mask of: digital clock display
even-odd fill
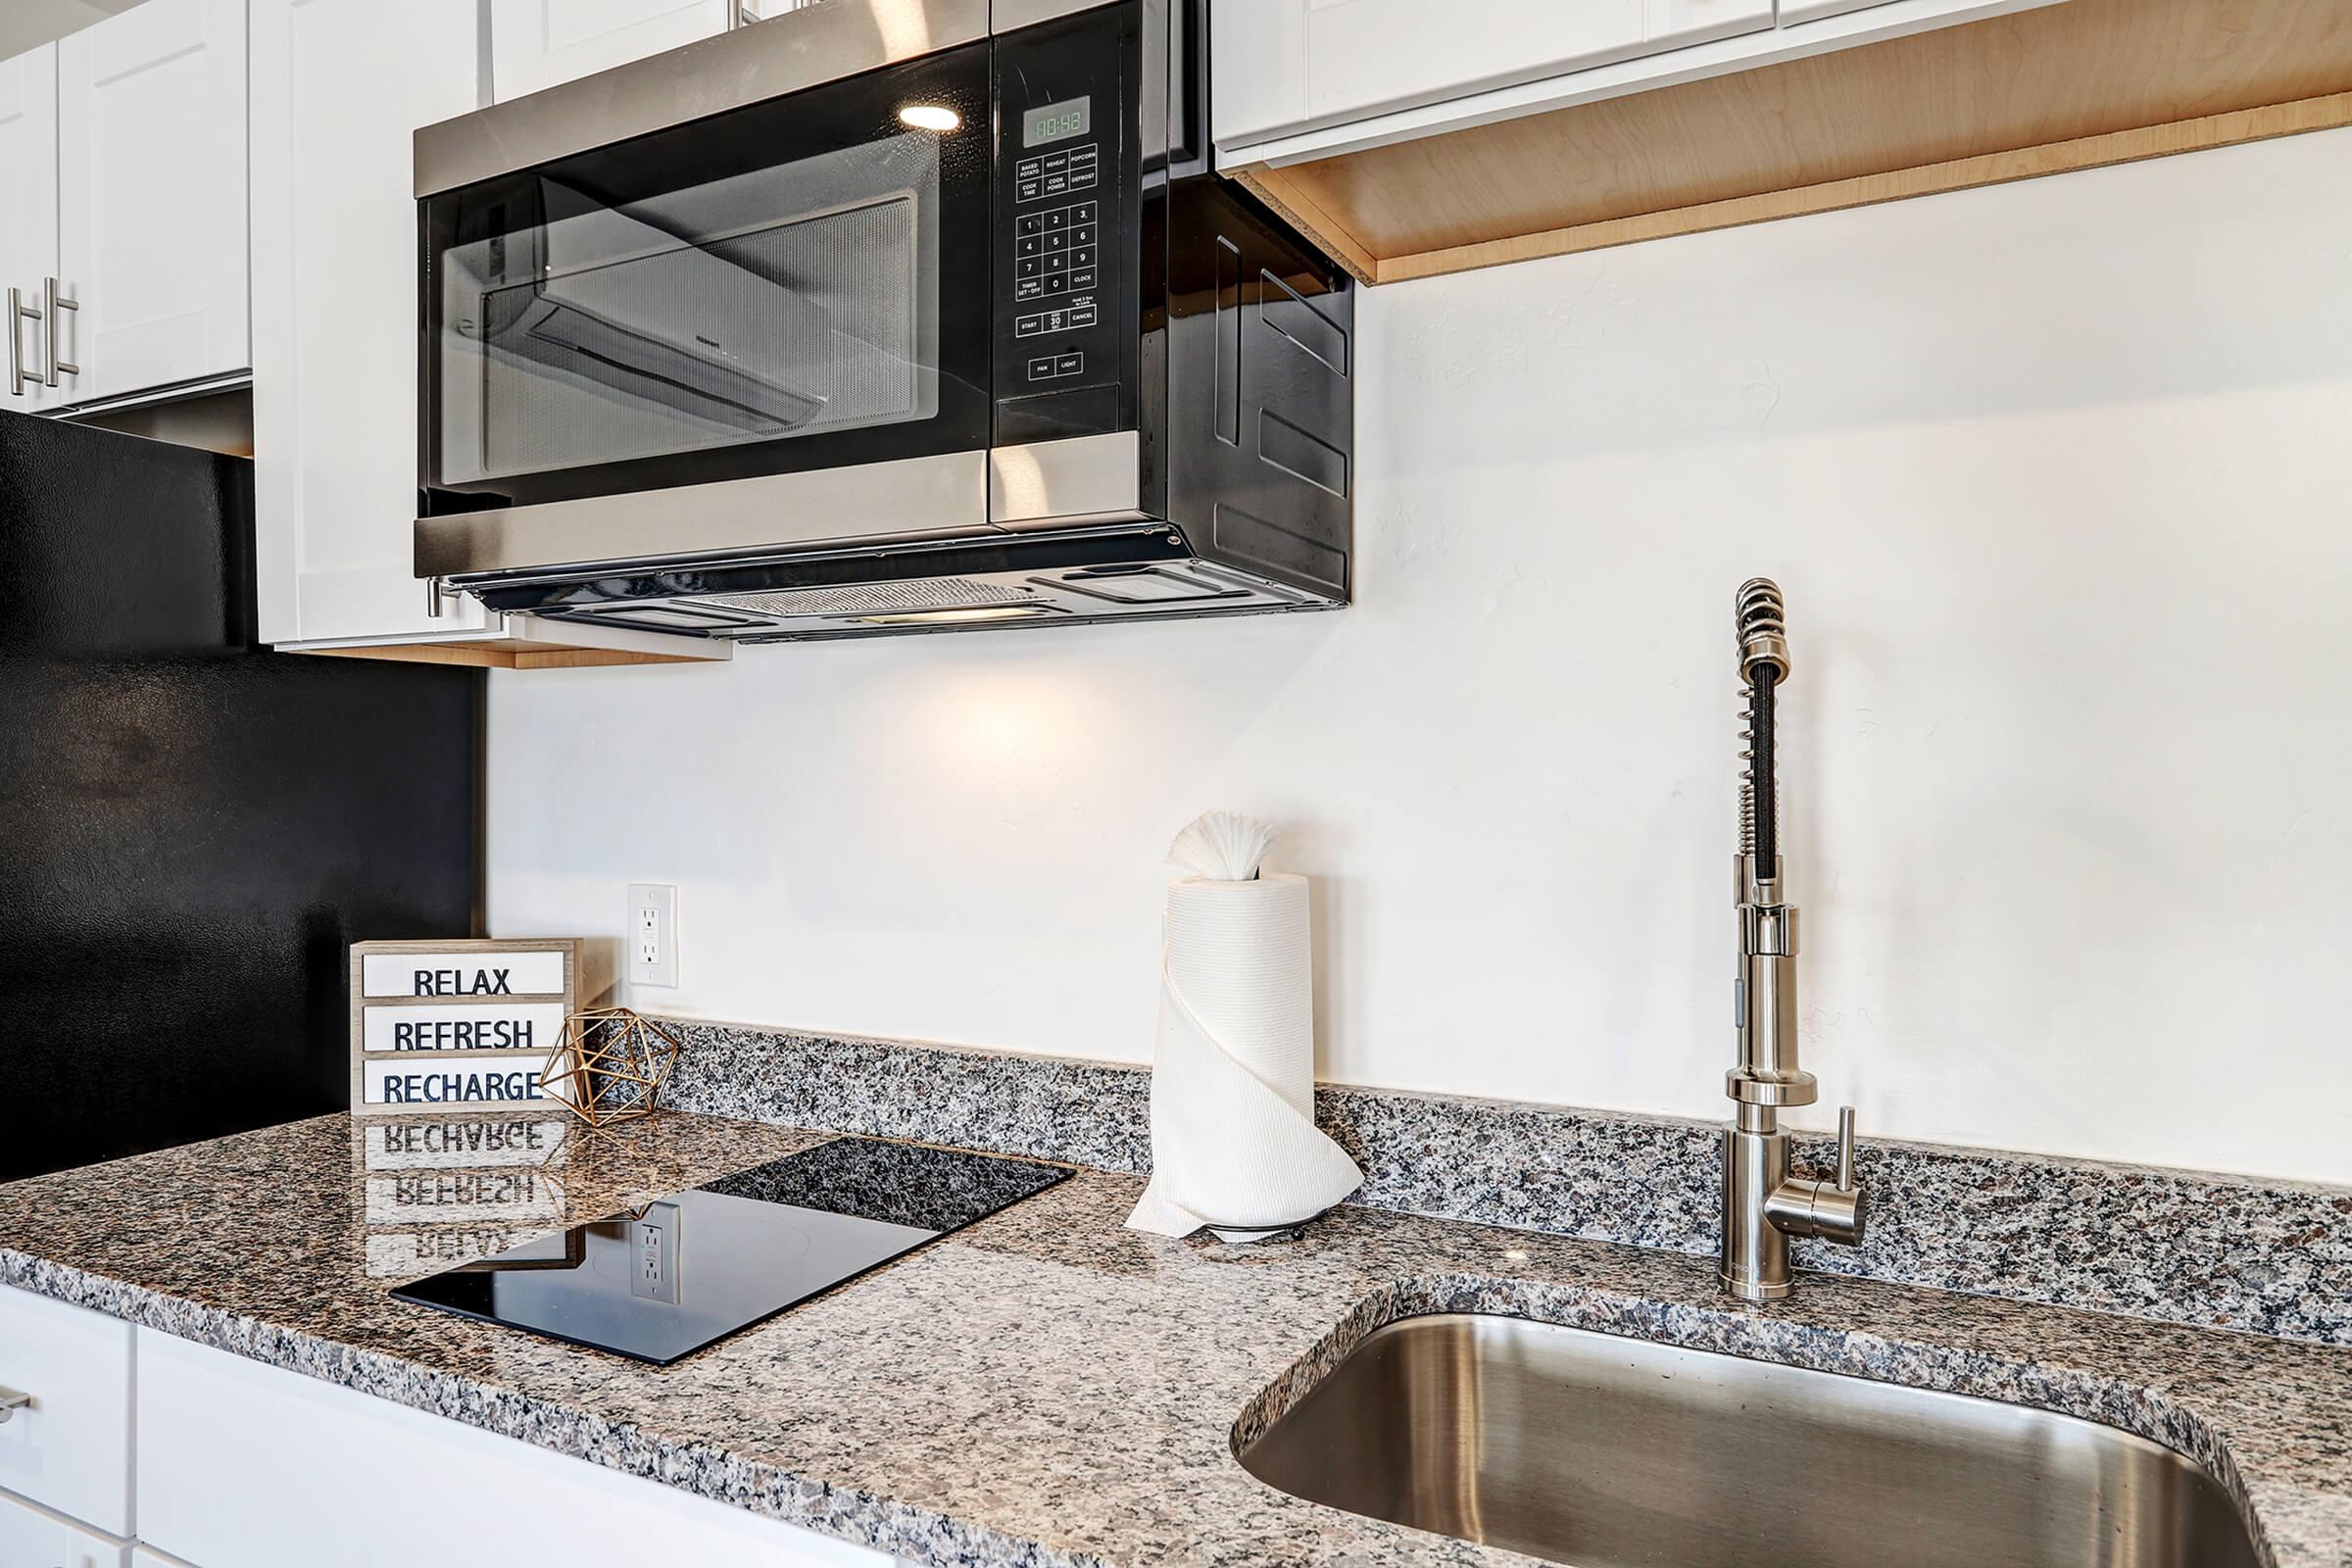
[[[1023,146],[1030,147],[1085,133],[1090,129],[1091,95],[1032,109],[1025,117]]]

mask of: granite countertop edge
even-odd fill
[[[0,1284],[15,1288],[571,1457],[581,1459],[887,1554],[945,1565],[983,1563],[1010,1568],[1123,1568],[1094,1554],[1065,1552],[922,1507],[815,1480],[708,1445],[672,1439],[570,1405],[306,1331],[276,1325],[11,1249],[0,1247]]]

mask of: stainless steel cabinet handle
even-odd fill
[[[28,373],[24,368],[20,327],[22,318],[29,318],[37,322],[43,318],[39,308],[24,306],[21,289],[12,287],[8,291],[7,334],[9,339],[9,364],[11,396],[23,396],[27,385],[42,384],[39,372]]]
[[[61,362],[59,344],[62,332],[64,312],[78,312],[78,302],[61,297],[59,279],[49,276],[45,281],[44,293],[47,318],[45,336],[45,384],[53,389],[59,386],[61,373],[78,376],[80,372],[78,365]]]
[[[0,1425],[8,1424],[17,1409],[30,1406],[31,1395],[21,1391],[0,1387]]]

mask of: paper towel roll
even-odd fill
[[[1314,1126],[1311,954],[1307,881],[1301,876],[1275,874],[1242,882],[1190,877],[1170,884],[1166,906],[1161,992],[1152,1096],[1152,1176],[1129,1225],[1166,1235],[1185,1235],[1203,1226],[1261,1228],[1298,1223],[1333,1205],[1360,1184],[1361,1173],[1345,1152]]]

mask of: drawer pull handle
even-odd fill
[[[0,1386],[0,1426],[9,1422],[18,1408],[30,1406],[31,1395]]]

